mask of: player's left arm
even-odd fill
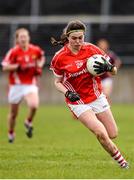
[[[42,75],[42,70],[44,66],[46,61],[44,52],[41,48],[37,48],[38,52],[38,56],[35,63],[36,63],[35,66],[35,75],[39,76]]]
[[[114,57],[114,64],[117,68],[118,69],[121,67],[122,63],[121,58],[120,60],[120,56],[119,58],[116,54]]]
[[[117,67],[115,65],[112,69],[111,73],[112,75],[116,75],[117,73]]]
[[[108,72],[112,74],[112,75],[116,75],[117,73],[117,69],[115,65],[111,64],[109,60],[104,57],[101,57],[103,61],[103,63],[96,61],[95,60],[95,65],[92,66],[94,67],[96,72],[97,72],[97,74]]]
[[[104,63],[97,62],[95,66],[97,68],[96,71],[96,73],[97,71],[99,75],[99,73],[108,72],[112,75],[116,75],[117,73],[117,69],[116,65],[111,64],[110,61],[110,57],[102,50],[98,47],[94,45],[93,46],[93,47],[97,54],[99,54],[103,55],[104,58],[103,59]]]
[[[110,73],[112,75],[116,75],[117,73],[118,66],[115,62],[115,64],[113,64],[109,61],[111,61],[111,58],[106,54],[102,55],[104,56],[104,63],[105,61],[104,65],[106,66],[106,71]]]

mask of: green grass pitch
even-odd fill
[[[32,139],[28,139],[25,134],[24,121],[27,110],[24,106],[20,108],[20,113],[17,120],[16,129],[16,139],[13,144],[9,144],[7,140],[7,121],[6,119],[8,111],[7,107],[0,106],[0,179],[4,178],[8,179],[11,178],[18,179],[16,178],[47,179],[63,179],[67,178],[76,179],[111,179],[134,178],[134,105],[113,105],[112,110],[119,129],[119,137],[114,141],[117,145],[130,164],[130,169],[120,169],[120,168],[103,149],[98,142],[93,134],[78,121],[73,119],[68,109],[64,106],[53,106],[41,106],[38,111],[34,123],[34,135]]]

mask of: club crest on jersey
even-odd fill
[[[75,61],[75,63],[77,67],[77,68],[81,68],[83,66],[83,62],[79,61]]]
[[[33,54],[32,57],[33,60],[37,59],[37,56]]]

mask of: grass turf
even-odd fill
[[[7,122],[6,120],[8,109],[7,107],[0,107],[0,179],[4,178],[8,179],[12,178],[16,179],[20,178],[25,179],[31,178],[32,179],[36,178],[37,179],[41,178],[46,179],[62,179],[68,178],[75,179],[85,179],[99,179],[115,179],[129,178],[128,179],[134,178],[134,145],[133,141],[134,123],[134,105],[113,105],[112,110],[116,120],[119,130],[119,134],[118,138],[114,141],[118,146],[121,151],[130,163],[130,169],[120,169],[117,164],[111,158],[103,149],[98,142],[92,133],[87,130],[81,123],[73,119],[69,111],[66,107],[62,106],[41,106],[38,111],[34,123],[34,135],[32,139],[28,139],[25,134],[24,121],[27,110],[24,106],[20,108],[20,113],[17,120],[16,129],[16,138],[14,144],[9,144],[7,140]]]

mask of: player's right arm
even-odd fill
[[[56,87],[57,90],[64,94],[66,98],[67,98],[72,102],[74,102],[80,100],[80,98],[79,94],[78,94],[75,92],[73,92],[69,90],[62,84],[62,79],[64,78],[59,77],[55,77],[55,79],[54,83]]]
[[[18,70],[19,66],[19,64],[15,62],[14,52],[13,49],[10,49],[6,55],[2,62],[2,70],[5,71],[14,71]]]
[[[65,95],[67,91],[67,89],[62,83],[62,79],[64,78],[60,77],[56,77],[55,75],[54,79],[55,77],[54,82],[56,89]]]
[[[11,64],[9,65],[4,65],[6,66],[1,65],[3,66],[2,69],[4,71],[16,71],[19,67],[19,65],[17,64]]]
[[[95,70],[97,70],[96,73],[98,71],[98,75],[99,73],[108,72],[112,75],[116,75],[117,73],[117,67],[116,66],[111,64],[110,61],[110,57],[102,50],[98,47],[92,44],[92,49],[93,47],[94,51],[96,51],[97,54],[102,54],[104,57],[103,61],[104,59],[105,63],[101,64],[102,63],[97,63],[97,66],[99,68]]]
[[[64,94],[66,98],[70,100],[72,102],[74,102],[80,100],[80,98],[79,94],[78,94],[75,92],[69,90],[63,85],[63,81],[64,75],[62,74],[64,74],[60,68],[60,64],[58,64],[58,60],[57,62],[55,58],[54,58],[51,63],[50,69],[52,70],[55,78],[54,81],[55,86],[57,90]]]
[[[51,70],[53,71],[54,77],[54,84],[57,90],[64,94],[67,92],[67,88],[63,85],[63,82],[64,74],[61,69],[60,61],[59,56],[60,58],[60,53],[56,53],[51,62],[50,69]]]

